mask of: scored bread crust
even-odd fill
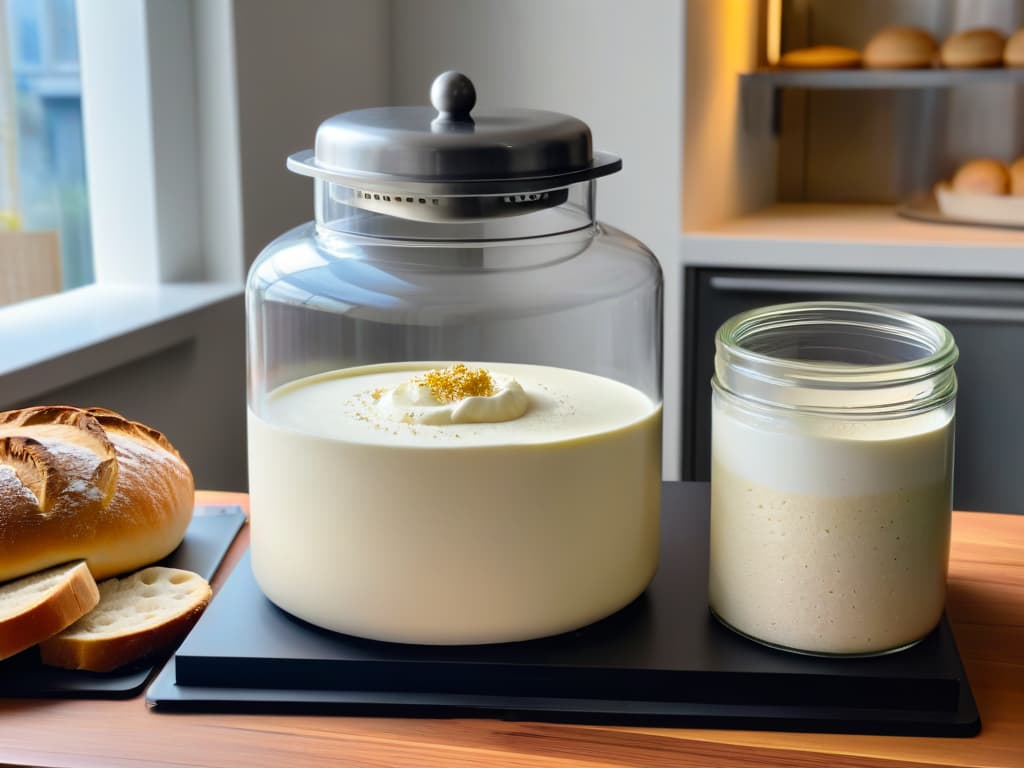
[[[0,413],[0,583],[71,560],[85,559],[96,580],[140,568],[161,559],[178,546],[191,519],[194,500],[194,483],[190,470],[162,433],[103,408],[77,408],[69,406],[43,406]]]
[[[40,581],[54,571],[63,571],[58,582],[48,589],[31,596],[26,594],[24,606],[11,615],[0,617],[0,660],[8,658],[66,629],[96,606],[100,598],[98,587],[87,566],[82,560],[74,563],[4,585],[3,590],[10,595],[22,591],[30,593]]]
[[[177,569],[155,567],[145,569],[122,579],[111,579],[100,585],[101,599],[93,614],[40,644],[40,653],[43,663],[53,667],[101,672],[108,672],[135,661],[151,657],[170,648],[183,638],[194,625],[210,601],[212,593],[208,583],[197,574]],[[95,622],[90,620],[115,612],[108,604],[111,595],[117,595],[119,589],[125,588],[132,602],[137,605],[146,599],[145,589],[147,585],[141,580],[148,572],[163,576],[178,574],[189,583],[186,599],[176,613],[164,608],[157,608],[156,612],[165,614],[158,622],[139,620],[136,624],[109,631],[93,631]]]

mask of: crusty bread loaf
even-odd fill
[[[1024,67],[1024,26],[1015,32],[1007,41],[1004,48],[1003,59],[1004,65],[1008,67]]]
[[[861,53],[853,49],[840,46],[826,45],[820,45],[807,48],[791,50],[782,55],[779,64],[782,68],[803,69],[841,69],[856,68],[861,65]]]
[[[150,567],[124,578],[104,581],[99,586],[100,600],[96,608],[66,630],[42,643],[40,647],[41,658],[45,664],[64,668],[106,672],[166,650],[182,639],[196,622],[211,598],[210,586],[202,577],[189,571],[159,567]]]
[[[190,521],[194,500],[193,476],[182,459],[161,433],[102,408],[82,409],[66,406],[47,406],[0,413],[0,582],[83,558],[97,580],[136,569],[162,559],[179,544]]]
[[[916,27],[890,26],[882,29],[874,35],[865,48],[863,55],[864,66],[870,68],[893,69],[926,68],[932,66],[936,59],[938,47],[934,39],[927,31]]]
[[[76,561],[0,585],[0,659],[8,658],[60,632],[88,613],[100,601],[97,585],[84,561]]]
[[[1024,155],[1013,162],[1009,168],[1010,180],[1010,194],[1014,196],[1024,196]]]
[[[946,39],[940,50],[940,57],[942,65],[949,68],[976,68],[1000,66],[1003,59],[1005,40],[1004,35],[997,30],[988,28],[974,28],[959,32]]]

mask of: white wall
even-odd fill
[[[313,182],[286,170],[285,161],[288,154],[313,146],[316,128],[325,118],[343,111],[391,103],[389,39],[390,2],[383,0],[300,0],[293,2],[258,0],[234,0],[235,40],[244,245],[247,264],[271,240],[291,227],[313,218]]]
[[[679,267],[683,4],[677,0],[647,0],[638,3],[619,0],[430,0],[392,0],[393,95],[397,104],[427,104],[431,79],[445,69],[458,69],[474,80],[480,105],[529,107],[564,112],[580,117],[591,126],[596,147],[623,156],[623,171],[598,183],[598,214],[601,219],[638,237],[654,251],[663,266],[666,284],[665,325],[665,403],[664,478],[678,479],[680,456],[681,275]]]

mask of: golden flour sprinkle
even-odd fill
[[[495,390],[494,383],[489,372],[483,368],[471,369],[461,362],[447,368],[431,370],[415,380],[428,386],[434,398],[441,403],[451,403],[470,397],[485,397],[492,396]]]

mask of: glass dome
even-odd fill
[[[341,114],[320,125],[315,150],[292,156],[289,167],[315,178],[315,220],[285,233],[268,245],[250,269],[247,290],[249,450],[253,569],[261,588],[277,605],[321,627],[375,639],[422,643],[505,642],[569,631],[621,608],[646,588],[656,567],[660,481],[662,279],[657,260],[640,242],[595,220],[595,178],[619,169],[619,159],[590,150],[590,129],[572,117],[524,110],[472,112],[471,82],[447,72],[433,86],[434,107],[377,109]]]

